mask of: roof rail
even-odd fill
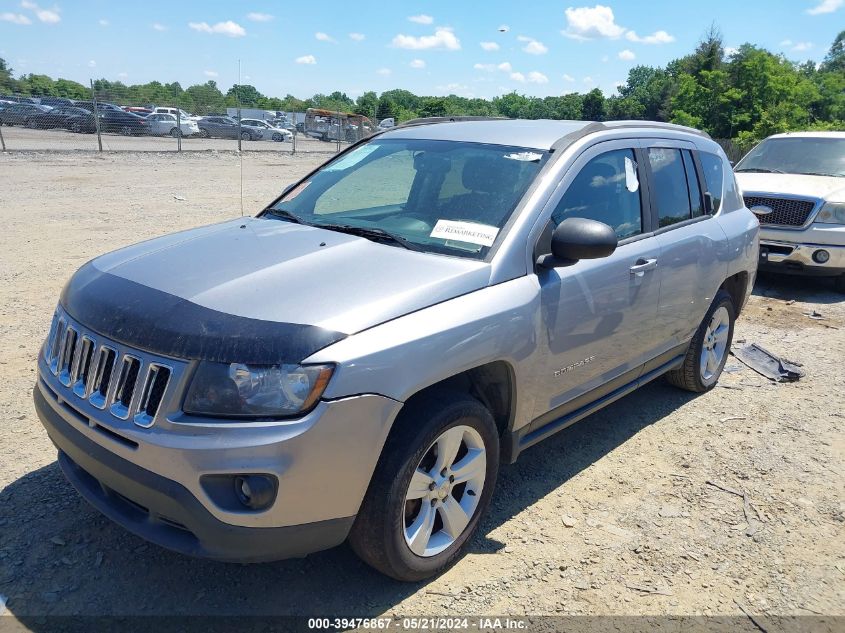
[[[510,120],[506,117],[474,116],[445,116],[441,117],[424,117],[412,119],[402,123],[394,127],[408,127],[450,122],[477,121],[506,120]]]
[[[710,135],[703,131],[690,127],[672,123],[651,121],[631,120],[618,120],[614,121],[607,121],[602,124],[607,128],[613,129],[622,128],[647,128],[673,130],[698,135],[710,139]]]

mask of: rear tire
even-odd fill
[[[730,294],[720,289],[691,342],[681,367],[667,373],[666,378],[670,384],[685,390],[697,393],[703,393],[713,388],[718,381],[728,357],[733,336],[735,320],[735,309]]]
[[[180,132],[178,128],[175,127],[170,130],[169,135],[174,138],[178,138],[180,136]]]
[[[479,401],[465,393],[443,390],[429,394],[407,404],[400,414],[386,442],[366,495],[349,536],[351,546],[361,559],[382,573],[401,581],[419,581],[442,572],[459,558],[487,508],[495,485],[499,462],[499,435],[492,415]]]
[[[204,128],[200,128],[199,132],[199,136],[202,138],[210,138],[210,134],[208,130]]]
[[[120,128],[120,134],[124,136],[130,136],[133,134],[132,129],[131,127],[125,125]]]
[[[845,294],[845,274],[839,276],[834,279],[834,288],[837,292]]]
[[[251,135],[249,132],[242,132],[240,136],[241,140],[252,140]]]

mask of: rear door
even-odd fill
[[[716,291],[727,274],[726,236],[713,217],[711,205],[705,198],[707,187],[695,147],[690,143],[679,141],[649,141],[644,148],[650,184],[650,191],[656,235],[661,251],[660,281],[661,289],[655,327],[662,331],[674,345],[683,345],[692,337],[712,302]]]
[[[567,217],[581,217],[600,221],[614,227],[620,243],[612,256],[593,260],[582,260],[570,266],[537,271],[541,288],[541,347],[545,355],[538,380],[534,429],[567,414],[637,379],[644,363],[659,353],[663,344],[663,334],[654,326],[660,291],[660,279],[657,273],[662,255],[651,224],[650,201],[636,140],[602,142],[584,152],[564,177],[558,191],[550,199],[551,221],[537,252],[549,252],[550,230]]]

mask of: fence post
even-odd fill
[[[98,113],[96,98],[93,84],[93,80],[89,80],[91,88],[92,93],[93,115],[98,142],[99,151],[102,152],[103,151],[102,144]]]
[[[182,148],[181,147],[182,136],[181,125],[181,109],[177,108],[176,118],[177,124],[177,152],[181,152]]]
[[[298,131],[296,127],[296,116],[293,112],[293,120],[292,141],[292,155],[296,155],[296,142],[298,134]]]
[[[2,146],[2,151],[5,152],[6,150],[5,139],[4,141],[2,130],[2,124],[0,124],[0,146]]]
[[[238,127],[238,151],[241,152],[242,150],[242,141],[241,136],[242,132],[241,117],[241,110],[239,105],[237,109]]]

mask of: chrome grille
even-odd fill
[[[142,359],[140,355],[118,351],[117,347],[96,339],[97,335],[86,332],[60,313],[55,316],[44,354],[47,367],[60,384],[69,389],[68,400],[72,399],[70,394],[122,420],[130,419],[139,426],[150,427],[154,422],[173,372],[173,368],[163,363]]]
[[[761,224],[799,227],[803,226],[816,206],[816,202],[812,200],[772,197],[752,196],[744,196],[745,205],[750,209],[756,206],[765,206],[772,209],[772,214],[758,217]]]

